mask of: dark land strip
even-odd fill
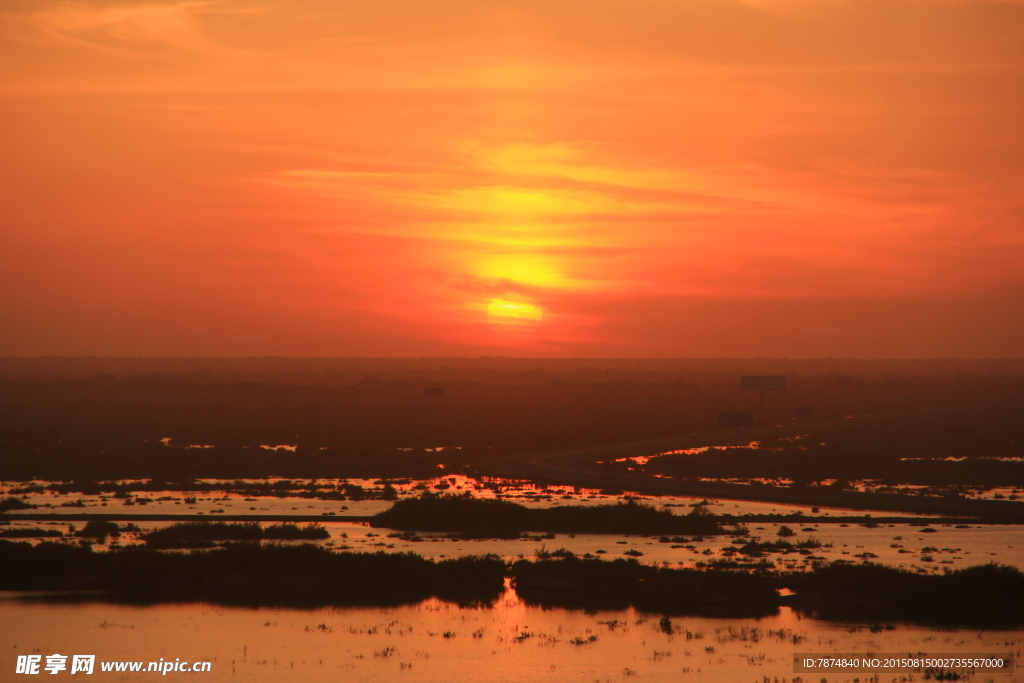
[[[103,521],[138,522],[191,522],[195,521],[252,522],[284,522],[309,523],[340,522],[370,524],[374,526],[400,529],[408,527],[412,530],[431,531],[427,528],[415,528],[417,524],[390,527],[383,520],[375,516],[271,515],[245,515],[145,514],[69,513],[26,513],[0,516],[0,521],[75,522]],[[827,524],[886,524],[920,526],[959,524],[993,525],[998,524],[1020,524],[1024,522],[1020,517],[932,517],[866,516],[827,516],[784,514],[767,514],[733,515],[726,514],[714,516],[722,524],[763,522],[770,523],[777,522]],[[560,531],[542,523],[522,530],[527,531]],[[645,533],[640,530],[628,531],[595,531],[578,533]],[[458,528],[443,528],[438,531],[464,531]]]
[[[193,522],[197,521],[222,522],[283,522],[306,523],[340,522],[368,524],[378,527],[424,531],[467,531],[456,524],[431,529],[427,520],[403,522],[401,526],[390,526],[388,517],[370,516],[278,515],[248,515],[146,514],[72,513],[19,513],[0,517],[0,521],[73,522],[107,521],[122,522]],[[741,515],[723,514],[714,516],[721,524],[752,523],[860,524],[882,525],[887,524],[917,526],[960,524],[983,525],[1020,524],[1024,522],[1020,517],[916,517],[855,515],[833,516],[790,514],[755,514]],[[546,523],[542,517],[537,517],[536,522],[522,531],[560,531]],[[591,531],[578,533],[646,533],[640,529],[629,531]]]
[[[679,569],[642,565],[633,560],[606,561],[569,557],[507,564],[495,556],[432,561],[410,553],[339,553],[313,545],[281,546],[239,543],[215,550],[179,553],[135,547],[96,554],[87,547],[55,543],[32,544],[0,541],[0,591],[62,591],[61,595],[25,596],[25,599],[70,600],[67,591],[92,592],[76,598],[148,603],[200,601],[223,605],[317,607],[332,605],[400,605],[435,598],[463,605],[492,605],[502,596],[506,577],[524,601],[551,608],[618,610],[632,606],[641,611],[672,616],[758,617],[773,614],[784,604],[815,618],[861,621],[910,621],[985,628],[1012,628],[1024,622],[1024,574],[1015,568],[990,564],[931,576],[880,565],[834,564],[808,571],[769,571],[742,572],[719,569]],[[779,588],[789,588],[795,595],[780,596]],[[669,620],[662,630],[673,628]]]
[[[367,523],[373,520],[373,516],[312,515],[260,514],[175,514],[91,513],[40,513],[33,512],[12,514],[6,516],[0,515],[0,521],[40,521],[85,522],[97,520],[136,522],[143,521],[152,522],[156,521],[177,522],[185,521],[236,522],[300,522],[304,523],[341,522]]]
[[[545,485],[564,485],[590,489],[625,491],[657,496],[687,496],[712,499],[741,500],[835,508],[975,517],[993,517],[1005,522],[1024,523],[1024,501],[989,500],[837,490],[823,487],[805,488],[742,484],[651,476],[638,473],[602,470],[595,465],[595,461],[648,455],[677,449],[724,445],[736,435],[732,432],[720,432],[696,437],[691,434],[676,437],[536,454],[521,454],[499,458],[476,467],[475,474],[487,477],[529,480]],[[756,439],[767,430],[753,430],[743,438]]]

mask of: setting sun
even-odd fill
[[[24,0],[0,6],[0,50],[4,159],[0,198],[6,225],[0,240],[0,355],[378,355],[743,356],[747,355],[1012,356],[1019,354],[1024,286],[1019,192],[1024,145],[1020,121],[1024,3],[1008,0],[797,2],[790,0],[677,0],[597,3],[410,0],[369,4],[235,0]]]
[[[493,324],[515,325],[532,324],[540,322],[543,318],[543,310],[538,306],[527,302],[504,299],[494,299],[487,305],[487,317],[489,322]]]

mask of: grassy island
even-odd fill
[[[426,493],[421,497],[397,501],[392,507],[373,518],[372,526],[411,531],[444,531],[503,537],[515,536],[525,531],[573,533],[642,534],[649,535],[674,534],[709,535],[725,533],[716,517],[699,504],[688,515],[675,515],[669,510],[656,508],[631,501],[613,505],[561,506],[544,509],[530,508],[504,500],[474,498],[470,495],[439,495]]]

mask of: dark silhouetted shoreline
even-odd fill
[[[414,603],[433,597],[463,605],[490,605],[502,594],[507,576],[523,601],[545,607],[593,610],[617,610],[631,607],[654,614],[753,618],[772,614],[786,604],[813,618],[862,622],[905,621],[984,628],[1009,628],[1024,623],[1024,573],[1015,568],[990,563],[934,576],[880,565],[836,563],[806,571],[776,571],[763,564],[747,570],[670,568],[640,564],[633,559],[599,560],[558,553],[559,557],[508,564],[494,556],[431,561],[414,554],[340,553],[308,544],[291,546],[238,543],[214,550],[169,553],[139,546],[95,554],[89,547],[47,542],[36,546],[23,542],[0,541],[0,590],[37,591],[95,591],[105,599],[144,603],[199,601],[230,605],[315,607],[333,605],[393,605]],[[789,588],[794,595],[781,596],[780,588]]]
[[[492,602],[502,593],[506,568],[504,561],[489,557],[466,557],[435,562],[410,553],[337,553],[309,544],[291,546],[238,543],[214,550],[191,552],[165,552],[142,547],[130,547],[96,554],[87,547],[54,543],[29,544],[0,540],[0,589],[30,591],[99,591],[115,600],[145,603],[200,601],[231,605],[315,607],[333,605],[393,605],[414,603],[434,597],[465,605]]]
[[[189,521],[154,530],[142,536],[148,547],[159,549],[173,549],[211,547],[218,541],[298,540],[313,540],[330,538],[330,534],[323,526],[312,524],[302,527],[292,523],[282,523],[263,527],[257,522],[234,523],[201,521]]]

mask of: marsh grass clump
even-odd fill
[[[150,548],[171,549],[213,547],[216,541],[255,541],[263,538],[263,530],[258,522],[235,523],[195,521],[178,523],[149,532],[142,537]]]
[[[535,551],[535,556],[539,559],[549,559],[556,558],[575,557],[574,553],[563,547],[561,547],[553,551],[549,551],[543,545]]]
[[[487,604],[496,600],[503,591],[506,564],[496,557],[465,557],[437,562],[409,553],[338,553],[310,544],[288,546],[239,543],[222,548],[188,553],[167,553],[138,545],[96,554],[87,547],[48,542],[34,546],[24,542],[0,541],[0,590],[99,590],[118,600],[153,602],[197,600],[220,604],[313,607],[333,605],[393,605],[414,603],[433,597],[463,605]]]
[[[993,563],[969,567],[944,574],[931,574],[874,564],[851,564],[836,562],[809,572],[796,573],[780,579],[783,585],[795,591],[793,603],[796,607],[817,617],[826,619],[889,620],[909,619],[919,621],[949,624],[1005,627],[1024,623],[1024,574],[1017,568]]]
[[[809,555],[811,550],[819,548],[823,545],[818,539],[809,538],[793,543],[783,540],[779,540],[767,542],[749,541],[737,549],[728,548],[725,550],[731,550],[752,557],[761,557],[765,555],[774,553],[789,554],[796,552],[802,555]]]
[[[713,569],[736,570],[766,572],[770,572],[774,569],[774,565],[770,560],[764,559],[756,561],[752,559],[745,561],[741,559],[735,560],[728,558],[720,558],[712,560],[697,562],[695,566],[702,569]]]
[[[97,520],[93,519],[88,521],[81,531],[74,533],[77,537],[102,539],[109,535],[119,536],[122,530],[120,526],[115,522],[107,520]]]
[[[34,527],[11,527],[9,528],[0,529],[0,538],[33,538],[62,537],[64,533],[56,529],[45,529]]]
[[[0,513],[12,510],[18,510],[33,509],[37,507],[36,505],[27,503],[21,499],[11,496],[10,496],[0,501]]]
[[[520,505],[499,499],[476,499],[470,495],[436,494],[426,491],[419,497],[397,501],[392,507],[376,515],[372,523],[374,527],[386,527],[406,531],[461,532],[469,534],[492,533],[504,537],[515,537],[528,528],[524,525],[527,509]]]
[[[723,616],[765,616],[776,611],[778,604],[778,594],[768,577],[744,572],[716,570],[675,569],[643,565],[632,559],[608,561],[574,558],[565,558],[560,560],[520,561],[513,565],[512,574],[516,591],[525,602],[548,607],[562,607],[594,610],[635,608],[642,611],[670,615]]]
[[[374,526],[410,531],[445,531],[487,536],[510,537],[529,530],[553,533],[589,533],[667,535],[677,534],[710,535],[725,533],[718,519],[703,506],[695,506],[688,515],[679,516],[666,509],[661,509],[631,501],[610,505],[580,506],[560,506],[544,509],[528,508],[509,501],[473,498],[471,494],[435,494],[426,491],[421,497],[400,500],[389,509],[375,516],[372,522]]]
[[[579,646],[593,643],[598,640],[598,636],[594,635],[590,635],[590,636],[586,638],[579,636],[572,639],[568,641],[570,644]]]
[[[329,538],[330,534],[322,525],[312,524],[301,527],[293,523],[274,524],[264,528],[257,522],[235,523],[197,521],[179,523],[149,532],[143,536],[148,547],[159,549],[193,549],[214,547],[220,541],[257,541],[265,539],[280,540],[313,540]]]
[[[311,524],[301,527],[293,523],[282,523],[278,524],[273,524],[263,529],[263,538],[268,539],[295,540],[301,539],[310,540],[317,540],[330,538],[330,533],[326,528],[318,524]]]

